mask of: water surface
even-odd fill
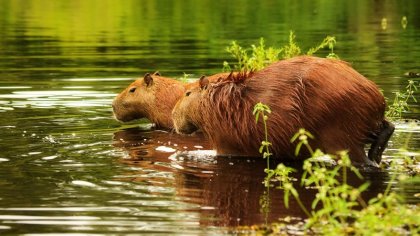
[[[407,72],[419,72],[420,50],[420,3],[413,1],[355,1],[338,3],[334,1],[266,1],[259,3],[252,1],[154,1],[22,1],[0,0],[0,132],[0,234],[95,233],[128,234],[132,233],[199,234],[228,234],[233,232],[233,226],[269,223],[286,216],[303,217],[295,201],[288,210],[283,205],[283,192],[273,189],[268,193],[261,183],[264,178],[265,159],[215,157],[206,139],[201,136],[180,136],[172,132],[155,130],[147,120],[123,124],[112,119],[111,100],[136,77],[159,70],[163,75],[178,78],[185,72],[197,79],[200,75],[220,72],[224,60],[231,60],[225,49],[233,39],[245,46],[257,43],[260,37],[265,37],[267,45],[279,47],[287,42],[290,29],[294,30],[300,47],[308,49],[327,35],[335,35],[338,42],[334,51],[360,72],[378,84],[388,99],[392,100],[395,92],[404,88],[408,81]],[[420,127],[418,123],[411,127],[404,121],[398,121],[396,131],[384,155],[385,161],[398,158],[398,149],[408,142],[409,151],[419,151]],[[391,174],[386,171],[365,171],[364,176],[373,183],[366,197],[371,197],[384,190]],[[393,186],[406,197],[408,202],[418,204],[419,184]],[[403,115],[406,119],[419,119],[419,105],[411,102],[411,110]],[[309,190],[300,190],[303,201],[309,205],[314,193]],[[267,202],[271,203],[267,213],[262,206]],[[407,25],[400,23],[404,15],[407,19]],[[324,50],[318,56],[325,56],[328,52]],[[297,164],[289,164],[299,169]]]

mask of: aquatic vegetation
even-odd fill
[[[281,52],[281,49],[276,49],[272,47],[266,48],[265,43],[263,38],[261,38],[258,45],[251,45],[251,49],[245,49],[240,46],[236,41],[233,41],[230,46],[226,48],[226,51],[230,53],[237,61],[237,63],[234,67],[235,70],[240,71],[247,71],[258,70],[263,68],[269,64],[273,62],[278,60],[279,53]],[[229,64],[226,60],[223,64],[224,65],[223,70],[226,71],[231,71],[232,69]],[[252,51],[251,55],[252,56],[248,55],[248,51]]]
[[[191,75],[193,74],[190,74],[183,72],[183,75],[182,76],[177,78],[177,80],[181,81],[181,82],[185,83],[189,82],[190,78],[191,80]]]
[[[282,52],[282,58],[284,59],[291,58],[297,56],[301,54],[301,50],[300,48],[295,41],[295,36],[293,32],[294,31],[290,31],[289,38],[289,42],[281,48]]]
[[[270,151],[270,146],[272,146],[272,144],[268,139],[267,123],[266,122],[268,119],[268,115],[267,117],[266,113],[271,113],[271,110],[268,105],[262,104],[264,103],[259,102],[254,106],[253,113],[256,119],[256,122],[258,122],[261,115],[264,128],[264,132],[265,134],[264,139],[261,143],[261,145],[259,149],[259,153],[262,153],[264,159],[267,159],[267,169],[270,169],[269,163],[269,159],[272,154]]]
[[[419,82],[417,81],[412,80],[408,80],[408,85],[404,88],[406,88],[406,92],[397,91],[399,92],[394,92],[395,96],[393,101],[392,104],[388,104],[388,110],[386,113],[386,117],[387,117],[392,120],[401,119],[403,113],[408,111],[409,109],[409,102],[411,101],[413,102],[417,102],[416,97],[415,99],[414,93],[418,90]]]
[[[397,181],[407,181],[408,177],[397,171],[393,173],[385,191],[366,202],[361,195],[369,186],[368,181],[357,187],[349,185],[347,179],[350,172],[362,179],[363,178],[356,167],[352,165],[346,150],[334,155],[326,154],[319,150],[313,150],[310,146],[308,140],[314,138],[308,131],[301,129],[290,141],[296,144],[296,153],[300,152],[305,147],[312,156],[303,162],[303,173],[300,183],[301,187],[309,189],[315,189],[317,192],[309,210],[306,208],[300,199],[299,194],[296,188],[297,180],[290,175],[297,170],[280,163],[275,169],[266,169],[267,176],[265,182],[267,188],[275,187],[283,190],[284,204],[288,209],[290,198],[294,198],[307,217],[302,231],[325,235],[368,235],[381,234],[385,235],[404,234],[419,234],[418,221],[420,217],[420,210],[415,206],[404,204],[401,197],[395,192],[391,190],[391,185]],[[262,229],[263,233],[284,233],[285,224],[280,222]],[[266,137],[261,146],[265,157],[270,157],[269,145],[264,144]],[[258,111],[262,108],[269,111],[269,107],[259,103],[255,106],[254,113],[258,122],[256,110]],[[391,169],[396,169],[396,162],[391,162]],[[269,118],[264,117],[264,121]]]
[[[330,50],[330,53],[325,57],[329,58],[333,58],[337,59],[339,58],[337,54],[334,53],[334,45],[336,44],[336,40],[335,37],[329,36],[327,36],[319,45],[315,47],[308,50],[307,55],[311,55],[315,53],[319,50],[326,47]]]
[[[295,40],[296,37],[292,30],[290,31],[288,43],[279,48],[270,47],[266,47],[264,38],[260,38],[258,45],[251,45],[251,48],[244,48],[235,41],[232,41],[231,45],[225,50],[233,56],[237,61],[233,69],[238,71],[250,71],[259,70],[272,63],[281,59],[286,59],[301,55],[302,49],[298,45]],[[306,53],[306,55],[312,55],[327,46],[330,51],[326,58],[340,58],[334,52],[334,46],[336,43],[335,37],[327,36],[320,44],[309,49]],[[228,62],[224,61],[223,64],[223,71],[231,71],[232,68]],[[248,55],[250,51],[252,55]]]

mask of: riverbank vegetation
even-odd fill
[[[308,141],[315,138],[308,131],[301,129],[290,141],[296,144],[296,155],[304,148],[312,155],[304,161],[302,166],[303,172],[302,178],[299,180],[291,175],[298,170],[287,166],[282,163],[272,170],[267,164],[266,177],[264,183],[267,189],[266,194],[270,192],[270,188],[283,189],[284,207],[289,208],[290,199],[293,198],[307,217],[302,222],[298,222],[294,227],[308,234],[334,235],[418,235],[419,228],[420,209],[415,205],[406,204],[403,197],[391,188],[395,185],[399,185],[413,181],[417,181],[420,173],[411,171],[411,176],[407,175],[409,168],[417,165],[412,158],[406,155],[408,147],[401,148],[400,155],[406,164],[408,159],[409,165],[401,165],[397,160],[391,161],[388,169],[392,174],[384,192],[367,200],[361,196],[369,188],[369,182],[365,182],[359,186],[351,186],[347,180],[350,173],[363,180],[363,177],[357,168],[352,164],[346,151],[342,151],[336,155],[326,154],[319,150],[313,150]],[[254,107],[254,114],[257,122],[262,121],[265,128],[265,135],[260,150],[264,158],[270,159],[271,154],[270,149],[271,143],[268,139],[266,122],[272,110],[266,105],[259,103]],[[290,223],[279,222],[261,227],[251,227],[255,232],[263,234],[289,234]],[[300,198],[297,185],[301,188],[315,190],[316,194],[309,209],[305,206]]]
[[[418,173],[413,176],[407,176],[404,171],[397,171],[401,168],[397,162],[392,162],[388,170],[392,172],[391,176],[385,191],[370,199],[366,200],[361,195],[369,188],[369,182],[365,182],[359,186],[351,186],[347,181],[348,175],[353,174],[363,179],[358,169],[352,164],[345,150],[336,155],[326,154],[319,150],[313,150],[307,142],[314,137],[305,130],[301,129],[291,140],[296,143],[296,152],[303,148],[308,150],[311,156],[303,162],[303,175],[299,181],[290,175],[297,170],[280,163],[275,169],[267,168],[265,171],[267,175],[264,182],[267,188],[278,188],[283,190],[285,207],[289,209],[289,202],[292,197],[306,215],[305,224],[301,225],[301,230],[307,233],[327,235],[405,235],[415,235],[419,233],[418,219],[420,218],[420,210],[417,206],[404,203],[404,198],[391,188],[397,183],[402,184],[407,181],[412,181]],[[300,198],[296,185],[308,189],[314,189],[316,193],[310,208],[305,207]],[[276,223],[263,229],[264,233],[287,233],[287,226],[283,223]],[[262,143],[270,142],[265,139]],[[269,152],[269,147],[264,149]],[[263,156],[270,157],[266,155],[264,151]]]

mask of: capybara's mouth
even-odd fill
[[[113,115],[114,119],[120,122],[128,122],[139,119],[143,118],[144,117],[139,114],[133,112],[122,109],[120,108],[122,107],[117,106],[116,107],[114,103],[112,105],[113,111]]]
[[[131,115],[126,115],[122,116],[117,113],[114,111],[113,113],[114,119],[120,122],[129,122],[135,120],[140,119],[143,117]]]
[[[190,134],[198,130],[198,127],[193,124],[189,122],[188,123],[181,127],[176,127],[176,131],[177,133],[186,134]]]

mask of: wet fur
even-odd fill
[[[166,129],[173,129],[173,124],[171,114],[172,110],[176,103],[183,95],[186,89],[190,86],[194,86],[197,82],[187,83],[183,83],[174,79],[161,76],[158,72],[151,75],[147,74],[142,78],[138,79],[132,83],[125,89],[121,93],[117,95],[112,104],[114,116],[118,121],[126,122],[142,118],[147,118],[159,128]],[[220,73],[208,77],[212,81],[216,81],[227,77],[231,73]],[[134,93],[129,91],[135,89]]]
[[[264,133],[261,122],[256,124],[252,111],[254,105],[259,102],[269,105],[272,111],[269,115],[268,126],[269,139],[273,144],[272,148],[275,156],[281,158],[295,159],[294,154],[295,145],[290,142],[291,137],[297,132],[299,128],[304,128],[314,134],[315,138],[311,145],[329,153],[335,153],[341,150],[349,150],[350,156],[354,162],[371,164],[364,151],[364,147],[368,142],[370,133],[376,134],[380,132],[384,121],[385,101],[383,96],[374,83],[368,80],[343,61],[303,56],[277,62],[257,72],[240,76],[231,76],[216,83],[209,84],[207,89],[191,88],[191,95],[180,100],[173,111],[173,118],[178,132],[191,131],[194,127],[202,130],[208,135],[213,146],[219,154],[235,154],[259,156],[258,150]],[[191,128],[185,130],[186,125]]]

